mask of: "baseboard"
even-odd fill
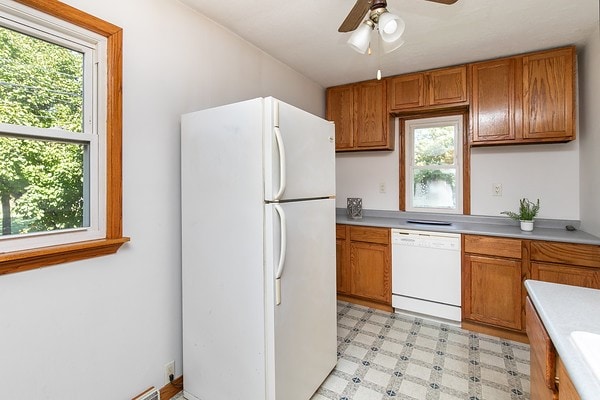
[[[516,331],[507,329],[493,327],[483,324],[479,324],[475,322],[463,320],[461,324],[462,329],[473,331],[499,337],[502,338],[528,344],[529,342],[527,335],[525,332]]]
[[[337,294],[337,298],[338,300],[352,303],[362,305],[367,307],[374,308],[389,312],[393,312],[393,306],[386,304],[382,304],[378,302],[363,299],[341,294]]]
[[[183,390],[183,375],[173,380],[173,382],[167,384],[160,389],[160,396],[161,400],[169,400],[179,393]]]

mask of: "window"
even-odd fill
[[[463,116],[451,116],[410,120],[406,120],[405,125],[405,151],[406,211],[414,211],[449,213],[462,213],[462,150]]]
[[[1,205],[0,274],[113,253],[129,238],[122,238],[121,217],[121,29],[57,1],[21,0],[22,5],[12,1],[0,0],[0,148],[0,199]]]

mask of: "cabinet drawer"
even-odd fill
[[[592,288],[596,289],[600,289],[600,269],[569,265],[566,264],[542,263],[534,261],[531,264],[531,277],[532,279],[555,283]]]
[[[346,239],[346,231],[347,226],[345,225],[336,225],[336,239]]]
[[[352,226],[350,229],[350,239],[353,241],[358,241],[372,243],[385,244],[389,244],[390,241],[389,237],[390,233],[390,229],[386,228],[360,227]]]
[[[561,243],[553,242],[535,241],[531,243],[531,260],[566,264],[600,268],[600,246],[579,244]]]
[[[496,237],[472,235],[464,235],[464,251],[467,253],[472,253],[520,259],[521,257],[521,240],[517,239],[511,239]]]

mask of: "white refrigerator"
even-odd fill
[[[333,124],[269,96],[183,115],[181,145],[182,227],[183,353],[184,394],[187,400],[308,400],[335,366],[337,359],[335,256],[335,145]]]

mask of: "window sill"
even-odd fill
[[[0,275],[13,273],[69,262],[92,258],[116,253],[121,246],[131,239],[127,237],[113,239],[103,239],[42,248],[30,250],[6,253],[0,253]]]

